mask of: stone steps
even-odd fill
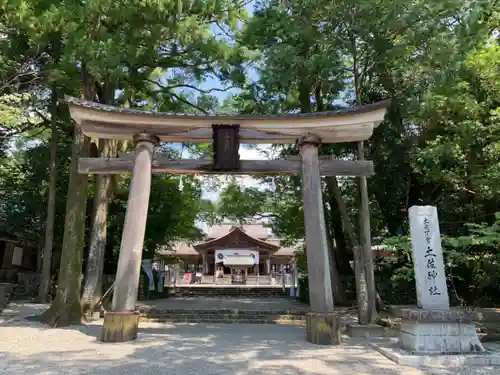
[[[305,313],[289,313],[254,311],[213,311],[209,310],[191,311],[179,310],[159,311],[151,310],[149,311],[141,311],[141,319],[158,322],[175,323],[197,323],[242,324],[272,324],[295,325],[305,325]]]
[[[141,317],[141,320],[145,320],[150,321],[164,323],[199,323],[222,324],[271,324],[288,325],[305,326],[305,320],[288,320],[265,318],[267,319],[217,319],[211,318],[207,319],[203,318],[185,318],[181,317],[159,318],[147,318]]]
[[[177,296],[205,296],[210,297],[221,296],[252,297],[290,297],[290,288],[285,288],[285,292],[281,287],[263,287],[241,286],[236,287],[232,286],[223,286],[221,285],[216,287],[212,286],[196,285],[198,286],[178,286],[174,288],[169,288],[169,294]]]

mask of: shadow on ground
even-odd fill
[[[459,372],[466,369],[419,370],[398,366],[370,348],[366,342],[350,339],[340,346],[328,347],[315,346],[306,342],[304,328],[290,326],[262,325],[177,324],[173,325],[148,323],[141,324],[139,338],[134,342],[113,344],[97,341],[101,328],[99,323],[67,328],[49,328],[37,322],[12,319],[0,325],[0,374],[14,375],[26,373],[37,374],[95,374],[104,375],[153,374],[183,375],[198,374],[237,375],[269,375],[273,374],[296,375],[310,374],[315,375],[360,374],[375,375],[470,374],[483,375],[495,373],[493,369],[476,369],[472,372]]]

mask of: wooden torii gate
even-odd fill
[[[210,173],[254,174],[301,174],[303,183],[303,199],[311,313],[307,315],[307,337],[310,342],[320,344],[330,344],[339,342],[338,319],[334,313],[334,308],[321,186],[321,176],[369,176],[374,173],[372,161],[359,160],[355,161],[336,160],[318,157],[318,148],[321,143],[358,142],[370,139],[374,129],[384,118],[389,102],[387,101],[335,111],[292,115],[259,116],[229,115],[179,115],[140,110],[119,108],[73,98],[67,98],[72,117],[86,136],[103,139],[134,140],[135,151],[133,155],[122,154],[115,158],[79,158],[79,173],[92,173],[111,174],[132,172],[132,176],[120,250],[112,308],[105,316],[101,340],[111,342],[134,340],[137,336],[139,313],[135,310],[151,184],[151,173],[191,174]],[[240,144],[296,143],[300,150],[300,157],[281,160],[240,160],[238,152]],[[197,160],[193,159],[173,160],[153,153],[159,142],[214,143],[213,160]]]

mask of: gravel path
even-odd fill
[[[0,318],[0,374],[44,374],[48,375],[63,374],[97,374],[101,375],[154,374],[182,375],[201,374],[228,375],[269,375],[273,374],[294,375],[337,375],[365,374],[370,375],[422,375],[426,374],[459,375],[473,374],[477,375],[498,374],[499,368],[415,369],[397,365],[376,352],[361,341],[347,340],[344,345],[332,347],[318,347],[305,342],[303,328],[290,326],[266,325],[212,325],[208,324],[174,325],[142,322],[138,340],[129,343],[103,344],[96,339],[100,331],[100,323],[62,329],[50,329],[39,323],[21,320],[44,306],[24,304],[11,304]]]

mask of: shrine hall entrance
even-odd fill
[[[159,250],[158,256],[163,257],[173,253],[177,259],[179,271],[175,280],[169,279],[169,286],[186,285],[183,273],[194,272],[201,274],[201,279],[197,278],[194,283],[208,285],[220,285],[235,284],[251,286],[286,285],[295,287],[297,283],[297,275],[294,254],[300,245],[283,246],[282,240],[278,238],[261,222],[256,220],[243,224],[235,224],[229,221],[206,226],[206,240],[193,244],[188,244],[184,242],[176,243],[165,251]]]

